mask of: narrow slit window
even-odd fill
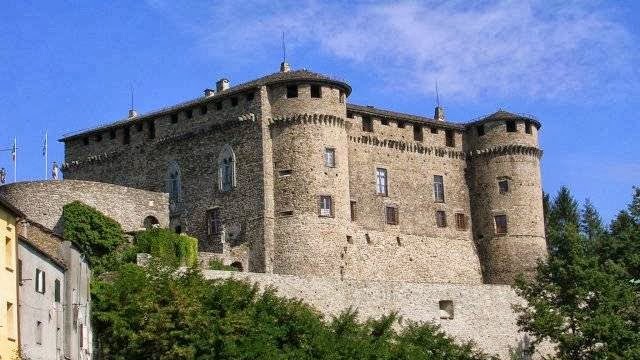
[[[351,221],[355,221],[357,218],[357,209],[356,205],[357,205],[356,201],[350,201],[350,213]]]
[[[373,132],[373,123],[372,119],[368,116],[363,116],[362,119],[362,130],[365,132]]]
[[[126,127],[122,130],[124,131],[123,138],[123,144],[129,144],[130,142],[130,128],[128,127]]]
[[[506,131],[509,132],[516,132],[517,130],[517,125],[515,120],[507,120],[506,123]]]
[[[438,210],[437,212],[436,210],[436,223],[438,227],[442,228],[447,227],[447,224],[446,215],[445,211]]]
[[[531,122],[530,124],[530,122],[526,122],[525,125],[525,130],[526,134],[532,134]]]
[[[286,87],[286,94],[287,98],[297,98],[298,96],[298,86],[296,85],[290,85]]]
[[[496,234],[498,235],[502,235],[507,234],[508,230],[507,217],[506,215],[497,215],[494,217],[495,221],[495,226]]]
[[[43,294],[45,293],[46,289],[45,283],[46,279],[45,272],[39,269],[36,269],[35,282],[35,288],[36,292]]]
[[[319,197],[319,216],[324,217],[332,217],[333,215],[333,208],[332,197],[327,195],[324,195]]]
[[[399,218],[398,217],[398,210],[396,206],[391,206],[387,205],[386,207],[385,205],[385,210],[386,224],[393,225],[398,225]]]
[[[147,126],[148,132],[148,138],[151,139],[155,139],[156,135],[156,132],[155,123],[152,119],[151,121],[149,121]]]
[[[60,280],[56,279],[54,285],[54,301],[58,303],[62,302],[61,301],[61,285]]]
[[[434,175],[433,182],[434,198],[435,202],[445,202],[444,180],[442,175]]]
[[[312,98],[321,98],[322,96],[321,86],[319,85],[311,85],[310,89],[311,97]]]
[[[377,168],[376,171],[376,193],[379,195],[387,196],[388,194],[388,181],[387,170],[383,168]]]

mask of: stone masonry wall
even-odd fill
[[[148,215],[156,218],[161,226],[168,226],[168,199],[166,194],[89,181],[69,180],[61,181],[45,181],[23,182],[8,184],[0,187],[0,195],[25,214],[30,219],[52,230],[59,235],[63,232],[61,215],[64,205],[77,200],[93,207],[120,223],[125,231],[133,231],[144,228],[144,220]]]
[[[519,333],[515,322],[516,316],[512,310],[512,304],[522,304],[520,300],[509,286],[493,285],[474,285],[363,281],[349,280],[342,281],[330,278],[304,277],[270,274],[241,273],[205,270],[204,277],[212,279],[233,278],[259,284],[261,288],[274,287],[280,296],[300,299],[316,308],[328,317],[337,315],[349,307],[357,309],[362,320],[371,317],[376,318],[395,310],[402,318],[402,324],[408,321],[431,322],[441,325],[442,330],[461,341],[473,340],[481,350],[491,354],[498,354],[504,359],[508,359],[509,347],[516,349],[526,341],[526,335]],[[453,301],[453,319],[439,309],[442,300]]]

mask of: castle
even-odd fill
[[[279,72],[233,87],[226,78],[217,82],[215,91],[207,88],[201,98],[140,116],[132,109],[126,119],[64,137],[65,161],[62,168],[66,179],[89,180],[170,194],[170,227],[199,238],[200,249],[250,272],[350,280],[478,285],[483,284],[511,284],[518,273],[531,274],[538,259],[546,257],[540,174],[539,122],[532,117],[501,111],[465,124],[447,122],[442,107],[436,107],[433,119],[347,103],[352,88],[345,82],[306,70],[292,70],[283,62]]]

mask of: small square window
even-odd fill
[[[422,141],[423,139],[423,130],[422,126],[415,124],[413,126],[413,137],[415,141]]]
[[[327,195],[324,195],[319,197],[319,216],[324,217],[332,217],[333,215],[333,210],[332,197]]]
[[[331,168],[335,167],[335,149],[333,148],[325,148],[324,157],[324,161],[325,167],[331,167]]]
[[[499,182],[498,180],[499,193],[501,194],[505,194],[509,192],[509,181],[507,180],[500,180]]]
[[[201,107],[200,105],[200,114],[202,115],[207,114],[208,110],[207,106],[206,105],[202,105]]]
[[[193,111],[192,109],[189,109],[185,110],[186,117],[189,119],[191,119],[193,116]]]
[[[467,228],[467,222],[466,215],[462,213],[457,213],[455,214],[456,224],[456,228],[459,230],[466,230]]]
[[[438,227],[443,228],[447,226],[446,215],[445,211],[438,210],[437,212],[436,210],[436,222]]]
[[[215,106],[216,110],[222,110],[223,106],[221,101],[217,102],[216,101]]]
[[[173,124],[177,123],[178,121],[178,114],[176,113],[172,114],[171,114],[170,118],[170,122]]]
[[[405,128],[406,124],[404,121],[398,121],[397,123],[397,127],[400,128]]]
[[[440,300],[439,303],[439,310],[440,318],[443,319],[454,319],[454,310],[453,301],[451,300]]]
[[[363,116],[362,119],[362,130],[365,132],[373,132],[373,123],[372,119],[368,116]]]
[[[320,98],[322,97],[321,86],[319,85],[311,85],[310,88],[311,98]]]
[[[507,120],[506,123],[506,131],[509,132],[517,132],[517,125],[515,120]]]
[[[350,201],[350,213],[351,221],[355,221],[357,218],[357,209],[356,205],[357,205],[356,201]]]
[[[496,234],[498,235],[502,235],[507,234],[508,230],[507,220],[507,216],[505,215],[497,215],[493,218],[495,218],[495,224]]]
[[[476,127],[477,135],[480,137],[485,135],[485,129],[484,124],[481,124]]]
[[[238,99],[237,97],[233,97],[229,100],[231,100],[231,106],[234,107],[238,105]]]
[[[434,127],[431,127],[430,132],[433,134],[438,134],[438,129]]]
[[[525,125],[525,133],[528,134],[532,134],[531,122],[530,124],[530,122],[526,122]]]
[[[296,85],[290,85],[285,89],[287,90],[286,97],[289,98],[297,98],[298,96],[298,86]]]
[[[385,210],[386,224],[393,225],[398,225],[398,220],[399,222],[398,215],[398,211],[397,207],[393,206],[385,206]]]
[[[447,130],[445,131],[446,141],[446,146],[449,147],[455,147],[455,134],[453,130]]]
[[[246,94],[246,101],[249,102],[253,101],[255,97],[255,93],[253,92],[251,92]]]
[[[389,120],[385,118],[383,118],[380,120],[382,125],[387,126],[389,125]]]

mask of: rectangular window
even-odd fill
[[[202,115],[207,114],[208,110],[207,105],[203,105],[201,106],[200,107],[200,114]]]
[[[5,242],[5,266],[8,268],[13,268],[14,258],[14,254],[13,241],[10,237],[6,237]]]
[[[22,278],[23,280],[22,273],[22,261],[23,260],[19,259],[17,261],[17,280],[19,285],[22,286],[23,283]]]
[[[129,144],[130,142],[130,127],[126,127],[122,130],[124,131],[123,136],[123,144]]]
[[[498,235],[502,235],[507,234],[508,228],[507,223],[507,219],[506,215],[497,215],[493,218],[495,218],[495,224],[496,234]]]
[[[447,226],[446,215],[445,211],[438,210],[437,212],[436,210],[436,223],[438,227],[443,228]]]
[[[388,183],[387,170],[383,168],[377,168],[376,171],[376,193],[380,195],[387,196],[388,194]]]
[[[357,214],[356,201],[350,201],[350,213],[351,221],[355,221],[357,218]]]
[[[311,85],[310,89],[311,97],[312,98],[320,98],[322,97],[321,90],[321,86],[319,85]]]
[[[319,215],[322,217],[329,217],[333,216],[332,198],[331,196],[323,195],[324,196],[320,196],[319,203]]]
[[[35,290],[40,293],[44,294],[46,289],[45,282],[45,272],[41,270],[36,268],[35,283]]]
[[[208,233],[210,236],[217,237],[221,235],[222,229],[220,213],[220,208],[214,208],[209,210],[207,215],[208,219]]]
[[[170,121],[173,125],[174,124],[178,122],[178,114],[176,113],[170,115]]]
[[[60,284],[60,280],[56,279],[55,281],[54,294],[54,298],[55,302],[59,303],[61,301]]]
[[[232,107],[236,107],[238,104],[238,99],[237,97],[233,97],[229,100],[231,100],[231,105]]]
[[[296,85],[290,85],[285,89],[287,90],[286,97],[289,98],[297,98],[298,96],[298,86]]]
[[[393,206],[387,206],[386,205],[385,210],[386,223],[390,225],[397,225],[398,223],[398,211],[397,207]]]
[[[389,125],[389,120],[385,118],[381,118],[383,119],[380,119],[382,125],[387,126]]]
[[[404,121],[398,121],[397,123],[397,127],[400,128],[405,128],[406,124]]]
[[[373,123],[372,119],[368,116],[363,116],[362,119],[362,130],[365,132],[373,132]]]
[[[280,177],[284,177],[291,176],[292,174],[292,169],[281,169],[283,170],[279,170],[278,173]]]
[[[457,213],[455,214],[456,224],[456,228],[459,230],[466,230],[467,228],[467,222],[466,215],[462,213]]]
[[[193,116],[193,111],[192,109],[189,109],[185,110],[186,117],[189,119],[191,119]]]
[[[324,162],[326,167],[331,167],[331,168],[335,167],[335,149],[333,148],[325,148],[324,157]]]
[[[440,318],[443,319],[454,319],[454,308],[453,301],[451,300],[440,300],[439,302]]]
[[[254,92],[250,92],[246,94],[246,101],[249,102],[253,101],[255,97],[255,93]]]
[[[342,90],[340,91],[339,92],[339,101],[340,103],[344,103],[345,101],[345,94]]]
[[[532,134],[531,122],[530,124],[530,122],[526,122],[525,125],[525,130],[526,134]]]
[[[84,348],[85,344],[85,331],[84,326],[83,324],[79,324],[79,344],[80,348]]]
[[[444,187],[443,176],[439,175],[434,175],[433,181],[434,199],[437,202],[445,202],[445,196]]]
[[[509,192],[509,184],[508,180],[500,180],[498,183],[499,189],[499,193],[501,194],[505,194]]]
[[[431,127],[430,130],[431,133],[434,134],[438,134],[438,129],[434,127]]]
[[[413,137],[415,141],[423,141],[423,130],[422,126],[415,124],[413,126]]]
[[[17,319],[15,307],[13,303],[7,302],[6,305],[6,315],[7,337],[14,340],[17,338],[16,329],[16,325]]]
[[[156,133],[155,124],[156,123],[152,120],[148,122],[148,138],[151,139],[155,139]]]
[[[449,147],[455,147],[455,134],[453,130],[447,130],[445,131],[446,139],[446,146]]]
[[[516,122],[515,120],[507,120],[506,123],[506,131],[509,132],[515,132],[517,131],[517,127]]]
[[[347,118],[353,119],[353,113],[349,111],[347,113]]]
[[[42,343],[42,338],[43,334],[42,333],[43,329],[43,325],[42,322],[38,321],[36,322],[35,333],[35,341],[36,343],[41,345]]]
[[[483,124],[476,126],[477,135],[480,137],[485,135],[485,129],[484,124]]]
[[[217,102],[216,101],[215,106],[216,110],[222,110],[223,106],[223,105],[221,101]]]

